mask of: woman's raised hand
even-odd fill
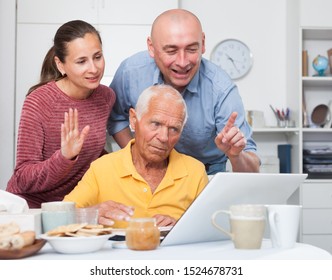
[[[68,159],[74,159],[80,152],[82,148],[85,139],[89,132],[90,128],[87,124],[80,133],[78,126],[78,113],[77,109],[69,108],[69,112],[65,112],[64,117],[64,122],[61,126],[61,152],[64,157]]]

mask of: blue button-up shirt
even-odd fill
[[[187,106],[188,114],[188,119],[179,141],[175,147],[177,151],[194,157],[210,167],[209,174],[215,173],[219,171],[224,171],[227,159],[226,155],[218,149],[214,142],[215,137],[223,129],[229,118],[232,112],[236,111],[238,114],[235,125],[238,126],[247,139],[247,144],[244,150],[249,151],[256,152],[256,144],[252,138],[252,130],[245,118],[245,112],[242,101],[236,86],[226,73],[218,66],[212,63],[206,59],[202,58],[201,64],[199,70],[182,94]],[[117,96],[116,102],[108,122],[108,131],[111,136],[129,126],[129,109],[135,106],[140,93],[148,87],[152,85],[164,83],[161,73],[154,61],[146,51],[135,54],[123,61],[119,67],[114,77],[110,86],[115,92]]]

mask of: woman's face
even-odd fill
[[[102,46],[97,35],[88,32],[83,38],[78,38],[67,44],[67,55],[65,58],[65,62],[63,63],[56,57],[56,61],[59,71],[67,75],[65,83],[71,93],[76,92],[81,93],[90,92],[99,85],[104,73],[105,63],[102,50]]]

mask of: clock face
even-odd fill
[[[219,66],[227,72],[232,79],[238,79],[244,76],[248,73],[252,66],[253,60],[253,56],[250,50],[247,45],[240,41],[235,39],[228,39],[220,42],[213,50],[211,56],[211,61]]]

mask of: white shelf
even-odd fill
[[[284,133],[295,132],[299,132],[299,128],[293,127],[295,128],[289,128],[271,127],[268,127],[264,128],[253,128],[253,132],[256,133]]]
[[[323,183],[325,184],[332,183],[332,179],[306,179],[306,182],[311,183]]]
[[[332,128],[304,128],[302,129],[304,133],[332,133]]]
[[[311,27],[302,27],[303,32],[302,37],[303,35],[303,40],[332,40],[332,31],[331,27],[319,27],[315,28]]]
[[[294,133],[298,133],[302,132],[303,133],[314,134],[321,133],[325,134],[328,133],[332,133],[332,128],[291,128],[267,127],[265,128],[253,128],[253,133],[260,133],[264,134],[273,133],[288,133],[292,132]]]
[[[306,76],[308,77],[302,77],[303,87],[312,86],[322,87],[326,87],[331,86],[332,88],[332,76],[310,76],[312,77]]]

